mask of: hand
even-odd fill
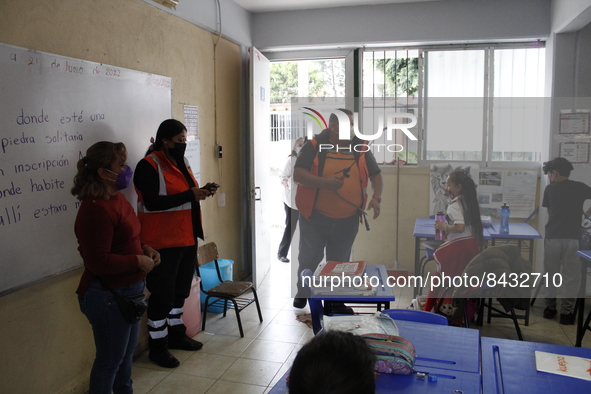
[[[343,185],[344,181],[338,178],[325,178],[325,185],[324,187],[330,190],[336,190],[340,189]]]
[[[376,219],[380,214],[380,207],[381,209],[380,203],[377,199],[373,198],[369,201],[367,209],[369,210],[373,209],[374,212],[373,219]]]
[[[434,226],[436,230],[446,231],[446,223],[441,221],[435,221]]]
[[[209,192],[208,196],[214,196],[218,188],[214,186],[213,185],[211,182],[209,182],[204,186],[201,188],[204,189]]]
[[[148,273],[154,268],[155,264],[153,259],[145,255],[137,255],[138,261],[138,269],[144,273]]]
[[[210,194],[210,192],[208,190],[202,189],[195,187],[194,187],[190,189],[193,191],[195,198],[196,202],[197,201],[205,200]]]
[[[147,245],[142,245],[142,249],[144,250],[144,255],[152,259],[154,263],[154,267],[155,266],[159,265],[161,261],[160,254],[158,251]]]

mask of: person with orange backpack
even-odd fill
[[[298,183],[296,198],[296,206],[300,213],[300,236],[298,278],[304,269],[315,270],[325,256],[327,261],[348,262],[351,257],[352,246],[357,234],[360,222],[364,221],[368,229],[365,208],[374,210],[374,220],[379,216],[383,183],[380,169],[373,155],[369,149],[369,144],[355,136],[353,130],[353,113],[346,109],[339,109],[348,115],[351,127],[348,139],[339,139],[339,120],[336,114],[331,114],[328,127],[303,146],[296,161],[294,171],[294,181]],[[292,304],[297,308],[303,308],[307,303],[300,279],[298,281],[298,292]],[[366,188],[370,182],[374,193],[369,201]]]

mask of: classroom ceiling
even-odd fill
[[[445,1],[443,0],[235,0],[233,1],[246,10],[254,13],[296,10],[306,9],[327,8],[348,6],[371,5],[381,4],[402,3],[422,2],[429,1]]]

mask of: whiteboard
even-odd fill
[[[171,117],[171,78],[0,44],[0,296],[27,285],[82,265],[74,230],[74,223],[79,202],[70,192],[76,172],[76,163],[93,143],[104,140],[125,143],[129,154],[128,163],[132,169],[143,156],[162,121]],[[123,192],[135,208],[137,199],[132,187]]]

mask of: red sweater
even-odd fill
[[[145,274],[138,269],[138,263],[136,255],[143,255],[139,236],[140,232],[140,223],[131,205],[121,193],[118,193],[107,200],[99,199],[87,199],[83,200],[78,211],[75,223],[75,232],[79,245],[78,249],[83,260],[85,269],[76,292],[80,296],[84,295],[88,287],[98,276],[108,285],[114,289],[135,283],[144,278]]]

